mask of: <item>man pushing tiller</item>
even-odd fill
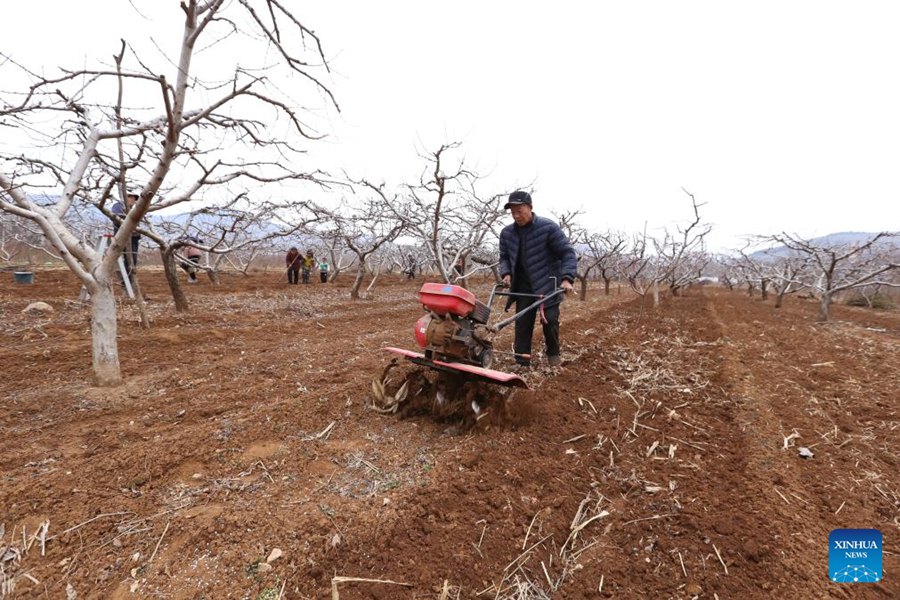
[[[567,293],[572,290],[577,267],[577,257],[574,249],[559,226],[549,219],[537,216],[533,212],[531,195],[523,190],[511,193],[504,209],[510,209],[514,222],[501,230],[499,247],[500,255],[499,274],[512,291],[507,302],[506,310],[515,302],[517,312],[523,310],[537,298],[551,296],[557,281],[561,281],[560,287]],[[561,297],[557,296],[549,298],[537,308],[527,311],[516,320],[514,349],[516,362],[522,368],[529,368],[533,333],[536,316],[540,314],[549,366],[559,366],[561,362],[560,354],[559,321]]]
[[[559,305],[562,295],[571,290],[576,266],[575,252],[559,227],[551,221],[535,216],[531,210],[531,196],[525,192],[514,192],[505,207],[511,209],[516,223],[501,231],[500,273],[505,283],[495,285],[487,304],[480,303],[470,291],[456,285],[426,282],[419,291],[419,298],[426,313],[415,323],[414,336],[422,352],[390,347],[384,349],[405,357],[412,362],[441,372],[461,375],[466,379],[508,386],[527,387],[527,383],[517,375],[493,370],[493,336],[506,326],[516,323],[514,356],[519,366],[530,367],[531,339],[536,316],[540,313],[547,349],[548,363],[552,366],[560,366],[559,325]],[[491,308],[496,296],[508,296],[507,309],[515,302],[517,309],[514,315],[494,324],[489,324]],[[382,409],[395,410],[406,391],[403,387],[403,393],[397,392],[394,405]],[[386,400],[383,382],[375,382],[381,391],[375,395]],[[511,291],[498,291],[502,287],[511,287]]]

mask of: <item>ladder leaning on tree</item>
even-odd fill
[[[130,278],[129,278],[125,262],[124,256],[120,254],[118,258],[117,263],[122,281],[124,285],[127,294],[129,298],[134,299],[135,297]],[[110,241],[114,234],[107,233],[99,236],[95,249],[98,254],[103,255],[110,248]],[[79,301],[84,302],[91,296],[86,286],[82,286],[79,296]]]

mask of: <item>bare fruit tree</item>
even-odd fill
[[[682,288],[699,279],[704,269],[712,258],[705,250],[705,237],[712,229],[711,225],[702,222],[697,201],[693,194],[682,188],[685,193],[692,199],[693,220],[684,228],[677,228],[675,234],[665,231],[661,240],[654,240],[655,249],[663,268],[658,282],[666,282],[670,293],[674,296],[679,294]]]
[[[747,283],[750,296],[757,285],[759,285],[761,293],[761,297],[764,302],[768,297],[768,284],[771,278],[769,273],[771,258],[767,256],[760,256],[755,253],[747,254],[750,244],[749,241],[746,245],[738,250],[739,256],[732,260],[733,269],[740,274],[740,278]]]
[[[647,234],[646,227],[642,233],[633,237],[630,247],[622,256],[617,269],[635,292],[643,299],[652,292],[654,307],[659,305],[660,285],[665,283],[673,296],[678,294],[681,289],[699,279],[703,271],[713,258],[705,250],[705,237],[711,230],[711,226],[702,222],[699,211],[699,206],[693,194],[681,188],[692,200],[693,218],[686,227],[676,227],[676,234],[664,229],[661,237],[655,238]]]
[[[366,197],[362,202],[350,203],[344,200],[336,208],[326,208],[322,206],[311,206],[324,233],[320,235],[329,237],[334,240],[339,240],[346,249],[356,257],[356,276],[351,289],[351,298],[355,300],[360,298],[359,289],[372,264],[368,262],[375,255],[380,266],[381,258],[379,252],[383,246],[388,245],[398,238],[404,230],[406,224],[390,212],[385,210],[383,197],[379,195]],[[376,275],[377,271],[373,269],[372,274]]]
[[[628,240],[624,233],[616,231],[610,231],[603,233],[596,233],[591,235],[586,242],[592,259],[604,284],[604,294],[609,297],[610,293],[611,282],[616,273],[616,266],[620,260],[622,252],[626,246]]]
[[[9,264],[21,258],[31,263],[35,252],[42,254],[48,252],[43,245],[43,236],[34,224],[24,219],[19,218],[9,213],[0,212],[0,263]],[[50,257],[58,258],[51,250]]]
[[[748,254],[750,246],[770,243],[770,237],[755,237],[754,239],[739,250],[740,257],[731,261],[732,270],[737,273],[748,284],[748,290],[752,291],[755,284],[759,284],[762,299],[767,300],[770,283],[775,296],[774,308],[780,308],[786,296],[805,289],[804,276],[808,270],[811,259],[809,255],[793,251],[779,252],[774,248],[769,247]]]
[[[594,233],[579,224],[577,220],[582,211],[570,211],[557,216],[560,226],[575,249],[578,257],[578,266],[576,277],[580,281],[579,299],[583,302],[586,298],[588,281],[594,269],[603,280],[605,295],[609,295],[611,282],[621,253],[627,242],[627,238],[623,234],[615,232]]]
[[[37,138],[20,152],[0,155],[0,209],[33,221],[90,293],[94,380],[98,385],[113,385],[122,381],[118,356],[114,273],[118,257],[146,213],[191,200],[208,200],[216,193],[203,190],[218,185],[255,185],[276,181],[315,179],[315,172],[302,172],[294,165],[305,164],[297,140],[319,138],[302,119],[307,116],[274,80],[289,74],[291,87],[302,81],[322,99],[338,108],[328,88],[317,78],[328,69],[318,37],[277,0],[186,0],[159,8],[181,20],[182,36],[170,57],[148,53],[141,57],[124,39],[110,62],[96,68],[62,69],[54,76],[39,75],[7,56],[0,81],[31,80],[22,90],[0,92],[0,127]],[[127,187],[140,180],[139,200],[129,209],[112,241],[112,251],[102,254],[76,235],[68,223],[68,215],[80,205],[104,205],[116,197],[124,201]],[[52,205],[38,204],[34,197],[48,189],[57,195]],[[233,50],[237,43],[243,44],[241,53]]]
[[[769,240],[780,244],[796,254],[808,258],[810,268],[806,275],[808,287],[814,290],[819,299],[818,322],[829,321],[831,304],[835,295],[840,292],[870,284],[893,285],[886,275],[890,271],[900,268],[900,263],[896,262],[896,248],[900,233],[894,232],[881,232],[871,236],[865,241],[850,244],[844,243],[831,244],[826,241],[811,241],[786,233],[770,236]]]
[[[442,144],[436,151],[420,154],[425,166],[417,184],[406,185],[409,196],[402,202],[389,201],[384,186],[364,181],[360,182],[385,200],[387,209],[403,222],[408,233],[427,250],[429,258],[445,283],[463,282],[476,272],[491,270],[492,265],[483,259],[488,246],[494,246],[498,235],[497,229],[504,214],[502,207],[505,194],[483,196],[475,189],[479,176],[465,165],[465,161],[453,158],[453,151],[461,148],[461,142]]]
[[[627,250],[620,257],[619,263],[616,268],[618,273],[642,300],[642,307],[648,293],[653,292],[654,307],[659,304],[659,284],[660,278],[664,272],[663,264],[651,250],[654,242],[645,231],[640,234],[633,235]]]
[[[589,231],[578,221],[578,217],[584,213],[579,210],[574,210],[559,214],[553,213],[559,225],[569,242],[576,251],[576,279],[581,283],[578,296],[580,301],[586,301],[587,285],[588,277],[596,265],[589,253],[587,242],[590,236]]]

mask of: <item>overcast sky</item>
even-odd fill
[[[516,2],[459,0],[455,2],[334,0],[303,4],[287,0],[301,20],[320,35],[333,70],[331,86],[343,110],[328,117],[329,141],[309,147],[311,157],[325,167],[394,184],[415,179],[422,167],[416,148],[433,149],[447,141],[462,141],[469,164],[487,176],[486,192],[533,181],[536,213],[584,208],[592,228],[638,231],[646,221],[651,231],[690,217],[690,204],[682,186],[704,203],[703,216],[716,227],[711,241],[714,249],[737,245],[739,235],[790,231],[809,237],[838,231],[900,230],[900,2],[772,1]],[[4,6],[1,49],[33,67],[77,64],[115,53],[119,36],[135,42],[167,27],[179,34],[180,16],[176,0],[132,0],[146,15],[139,18],[125,0],[92,0],[89,4],[58,0],[33,0]],[[157,33],[156,42],[164,47],[167,37]]]

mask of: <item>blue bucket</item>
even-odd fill
[[[14,272],[14,277],[15,283],[20,284],[32,284],[34,276],[33,272]]]

